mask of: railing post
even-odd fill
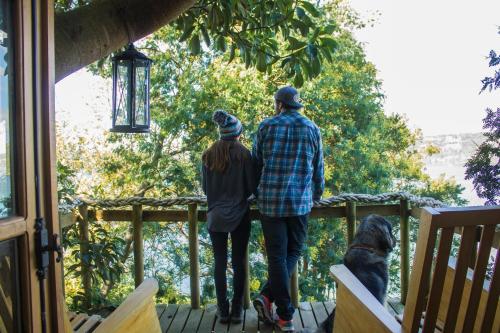
[[[347,201],[346,204],[346,209],[347,231],[347,236],[348,244],[349,246],[352,242],[354,238],[356,227],[356,204],[355,202]]]
[[[245,282],[244,303],[244,308],[249,310],[250,306],[250,275],[249,254],[249,248],[247,244],[247,248],[245,254],[245,263],[246,267],[245,272]]]
[[[136,288],[143,282],[144,278],[144,254],[143,231],[142,205],[133,205],[133,241],[134,265],[135,272],[134,279]]]
[[[293,304],[294,308],[299,308],[299,295],[298,276],[298,261],[296,265],[291,277],[291,285],[290,283],[291,294],[292,306]]]
[[[200,306],[200,291],[199,276],[200,272],[199,263],[199,254],[198,231],[198,215],[197,204],[189,204],[188,207],[189,232],[188,236],[189,240],[190,273],[191,305],[192,309],[198,309]]]
[[[88,204],[84,204],[79,207],[79,212],[80,216],[79,227],[80,252],[81,262],[80,261],[81,269],[82,281],[84,293],[84,303],[83,305],[85,309],[90,309],[91,305],[91,269],[89,263],[89,227],[88,208]]]
[[[400,199],[400,246],[401,256],[400,260],[401,272],[400,278],[401,286],[401,303],[404,304],[406,303],[406,298],[409,284],[410,264],[409,251],[410,253],[409,232],[409,228],[410,206],[408,200],[404,199]]]

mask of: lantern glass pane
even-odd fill
[[[117,66],[116,89],[116,108],[115,125],[130,125],[129,113],[128,111],[130,108],[128,95],[129,85],[129,62],[121,60],[117,62]]]
[[[147,125],[147,102],[148,94],[147,96],[148,87],[147,68],[148,62],[140,60],[136,60],[135,100],[135,124],[139,126]]]

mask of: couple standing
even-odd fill
[[[294,311],[290,295],[290,278],[303,248],[307,236],[308,216],[315,200],[320,200],[324,187],[323,156],[320,132],[317,126],[298,111],[304,106],[299,101],[299,92],[290,86],[278,90],[275,95],[275,116],[264,120],[259,127],[251,153],[238,141],[244,127],[237,118],[222,111],[216,111],[212,118],[219,128],[220,139],[203,153],[202,184],[208,203],[207,221],[215,259],[215,281],[219,319],[222,323],[241,322],[243,313],[243,300],[246,266],[245,255],[250,233],[250,223],[248,197],[255,192],[260,213],[268,262],[268,280],[253,303],[260,320],[270,324],[274,323],[283,331],[294,331],[292,320]],[[227,297],[226,269],[227,265],[227,240],[230,232],[232,241],[233,290],[234,294],[230,313]],[[276,304],[276,315],[272,313],[272,302]]]

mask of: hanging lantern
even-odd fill
[[[111,132],[132,133],[145,133],[149,132],[150,124],[149,96],[150,72],[150,67],[152,60],[148,58],[143,54],[136,50],[133,44],[129,44],[127,50],[117,55],[112,58],[113,97],[112,106],[112,125]]]

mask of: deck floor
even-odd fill
[[[253,307],[245,311],[243,323],[239,324],[220,324],[217,320],[215,305],[209,305],[201,309],[191,309],[190,305],[179,305],[175,304],[165,305],[157,305],[157,311],[162,331],[162,333],[179,333],[183,332],[190,333],[208,333],[212,332],[217,333],[225,332],[232,333],[240,332],[251,333],[267,333],[280,332],[280,330],[268,325],[263,324],[257,320],[257,314]],[[299,309],[295,313],[293,318],[295,329],[300,332],[304,328],[315,328],[326,319],[329,313],[334,309],[334,302],[301,302]],[[388,302],[387,307],[391,313],[396,314],[402,312],[402,305],[397,301],[393,300]]]

